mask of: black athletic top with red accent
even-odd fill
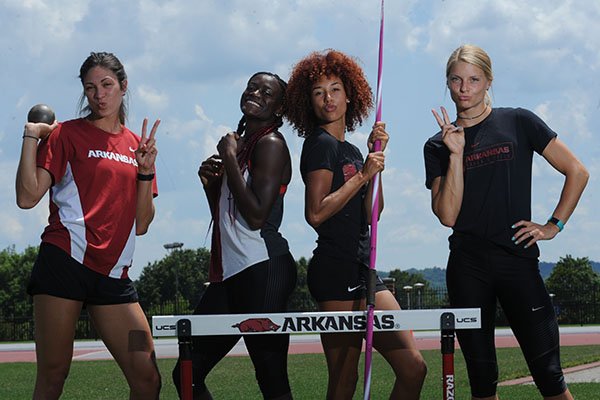
[[[317,246],[313,253],[326,255],[356,262],[369,266],[370,241],[366,214],[364,207],[364,197],[368,188],[364,186],[341,210],[325,221],[315,229],[318,235]],[[363,168],[363,157],[359,149],[348,141],[339,141],[322,128],[319,129],[305,139],[301,155],[300,168],[303,179],[306,183],[306,175],[310,172],[321,169],[326,169],[333,172],[333,178],[330,193],[334,192]]]
[[[453,241],[469,235],[488,240],[507,249],[512,254],[528,257],[539,257],[539,250],[537,244],[527,248],[513,243],[512,238],[516,230],[510,227],[519,220],[531,220],[531,188],[533,152],[541,154],[550,141],[557,136],[540,118],[530,111],[520,108],[494,108],[488,117],[475,126],[465,128],[465,145],[463,158],[464,172],[464,185],[462,205],[450,239],[451,249]],[[435,177],[445,176],[449,161],[449,151],[442,140],[441,131],[425,142],[424,151],[426,174],[426,185],[429,190]]]

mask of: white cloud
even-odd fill
[[[273,70],[286,80],[293,65],[310,51],[337,48],[359,58],[372,85],[376,77],[379,18],[379,3],[361,0],[229,1],[202,1],[200,6],[187,0],[160,1],[152,0],[92,2],[0,0],[0,23],[3,28],[0,45],[3,63],[0,127],[0,183],[6,190],[0,194],[1,220],[13,221],[0,231],[0,243],[37,244],[47,216],[47,203],[25,212],[15,208],[13,188],[20,147],[20,134],[29,105],[41,102],[51,104],[62,120],[74,117],[81,86],[77,77],[79,66],[90,51],[113,51],[125,65],[133,93],[130,104],[130,127],[137,132],[144,116],[163,119],[157,135],[159,152],[157,214],[149,233],[140,239],[136,256],[137,267],[164,255],[163,242],[182,241],[188,246],[203,246],[209,215],[196,173],[201,161],[215,152],[219,138],[236,127],[240,117],[239,96],[250,74],[259,70]],[[596,126],[600,126],[600,88],[595,80],[600,64],[600,1],[445,0],[439,1],[386,1],[383,107],[391,138],[383,177],[386,208],[382,221],[377,265],[445,266],[449,230],[442,227],[430,210],[430,193],[424,186],[422,145],[436,128],[429,110],[440,105],[452,107],[449,96],[444,95],[444,65],[451,51],[462,43],[477,43],[489,52],[494,62],[494,105],[523,107],[536,111],[586,165],[592,175],[583,199],[559,240],[543,248],[543,260],[554,259],[568,251],[600,260],[600,250],[593,240],[599,222],[590,199],[600,195],[596,176],[600,173],[600,143]],[[298,168],[302,141],[287,125],[282,127],[295,165],[287,196],[283,230],[296,257],[310,256],[316,236],[303,217],[304,188]],[[534,214],[541,219],[556,205],[563,180],[540,156],[534,162]],[[364,151],[372,117],[348,139]]]
[[[154,109],[160,110],[168,107],[169,99],[169,95],[163,92],[160,92],[153,88],[143,85],[137,89],[137,93],[139,97],[145,104]]]
[[[200,121],[208,123],[212,123],[212,120],[208,118],[204,111],[204,109],[199,105],[195,105],[194,110],[195,108],[195,114],[200,120]]]
[[[576,141],[583,142],[592,141],[593,136],[590,127],[592,124],[590,118],[594,117],[595,111],[595,105],[589,94],[581,91],[573,91],[568,88],[563,93],[563,95],[555,100],[546,102],[535,107],[534,112],[544,120],[551,128],[557,132],[563,141]]]
[[[75,2],[64,0],[45,1],[41,0],[5,0],[3,10],[4,15],[3,22],[3,30],[13,29],[12,39],[13,46],[19,43],[23,44],[33,58],[42,57],[51,57],[54,52],[52,50],[63,41],[71,40],[75,33],[77,26],[86,16],[89,6],[89,0],[83,0]],[[0,43],[6,41],[6,35],[5,40],[0,39]]]

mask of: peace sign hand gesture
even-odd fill
[[[155,134],[160,123],[160,119],[157,119],[154,123],[149,136],[146,138],[148,119],[144,117],[142,128],[141,140],[135,153],[135,157],[138,164],[138,173],[143,174],[150,174],[154,173],[154,164],[158,152],[156,146]]]
[[[442,140],[452,154],[462,155],[465,144],[465,136],[463,127],[453,125],[451,122],[445,107],[440,107],[443,118],[433,109],[431,110],[442,132]]]

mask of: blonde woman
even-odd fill
[[[447,284],[451,305],[455,307],[479,307],[482,313],[482,329],[459,331],[458,337],[467,365],[473,399],[497,399],[496,390],[498,375],[494,341],[496,302],[500,303],[520,344],[537,387],[545,399],[573,399],[564,381],[560,363],[558,325],[551,302],[538,269],[538,241],[552,239],[561,231],[573,212],[588,180],[588,173],[583,165],[549,127],[533,113],[521,108],[492,108],[488,94],[493,78],[490,58],[480,47],[465,44],[453,52],[448,61],[446,71],[447,85],[456,108],[456,117],[453,121],[442,106],[440,114],[432,110],[440,131],[425,143],[426,186],[431,190],[432,209],[442,224],[452,228],[447,274]],[[560,198],[546,221],[539,223],[531,220],[531,194],[532,160],[534,152],[543,156],[565,179]]]

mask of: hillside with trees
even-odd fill
[[[179,249],[170,253],[163,258],[147,265],[136,282],[136,286],[143,306],[148,315],[172,313],[190,313],[204,290],[207,277],[210,252],[204,248],[197,249]],[[38,249],[36,245],[29,247],[18,253],[12,245],[0,251],[0,322],[17,318],[30,320],[32,313],[32,300],[26,293],[26,286]],[[565,298],[568,291],[588,292],[589,287],[600,286],[600,263],[592,261],[585,257],[577,259],[568,254],[556,263],[544,262],[540,263],[540,271],[547,283],[549,290],[559,298]],[[445,291],[445,269],[434,267],[422,269],[411,268],[407,269],[396,268],[380,274],[382,278],[390,277],[395,279],[394,285],[400,302],[406,301],[402,297],[405,286],[413,286],[417,283],[424,284],[416,286],[422,295],[425,291]],[[306,285],[306,273],[309,260],[303,257],[298,260],[298,275],[297,286],[291,298],[289,308],[294,311],[314,310],[316,307]]]
[[[445,287],[445,274],[446,272],[445,268],[434,267],[432,268],[426,268],[422,269],[412,268],[402,270],[410,274],[421,274],[429,283],[433,287]],[[548,279],[557,263],[547,262],[540,262],[539,265],[541,275],[544,280]],[[590,261],[588,260],[593,271],[600,274],[600,262]],[[387,276],[388,272],[382,272],[381,275]]]

